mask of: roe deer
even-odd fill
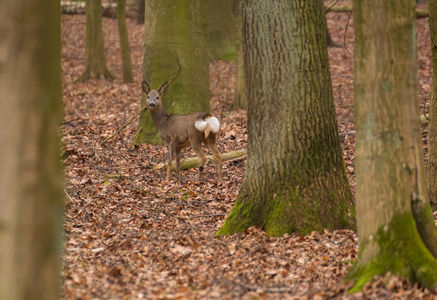
[[[222,159],[216,145],[216,135],[220,127],[219,119],[203,112],[198,112],[190,114],[167,114],[162,104],[161,100],[164,93],[179,73],[181,68],[179,66],[179,71],[172,80],[161,85],[157,90],[151,89],[146,81],[142,81],[142,90],[146,96],[146,105],[150,113],[155,126],[158,130],[161,138],[167,144],[169,152],[169,158],[167,166],[167,175],[166,179],[170,180],[172,158],[175,156],[176,164],[176,174],[178,182],[179,180],[181,150],[191,145],[199,160],[200,166],[198,171],[197,180],[200,181],[206,160],[206,156],[202,148],[202,143],[206,146],[213,155],[217,165],[217,181],[220,182],[222,178],[221,165]]]

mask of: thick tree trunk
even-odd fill
[[[117,18],[119,35],[120,41],[120,45],[122,61],[122,74],[124,83],[133,83],[133,77],[131,57],[131,53],[130,49],[128,33],[126,24],[125,13],[126,0],[117,0]]]
[[[60,299],[58,294],[60,263],[60,255],[62,244],[62,174],[60,166],[58,133],[62,110],[60,62],[60,1],[38,1],[16,0],[4,2],[0,11],[0,51],[1,55],[0,84],[1,97],[0,106],[0,204],[0,299]]]
[[[346,174],[338,135],[331,83],[322,7],[322,2],[317,0],[307,1],[277,1],[243,1],[243,43],[245,58],[245,73],[248,104],[248,162],[244,181],[235,204],[222,228],[218,231],[218,235],[235,233],[253,225],[261,226],[268,234],[281,236],[285,233],[297,232],[307,234],[314,230],[321,231],[325,228],[354,228],[354,208]]]
[[[357,133],[356,175],[357,185],[356,191],[359,244],[359,256],[356,266],[349,276],[356,281],[354,290],[360,290],[365,283],[376,275],[388,272],[432,288],[437,288],[437,263],[432,253],[436,254],[435,226],[429,206],[425,178],[417,100],[416,32],[413,0],[404,0],[396,3],[389,1],[370,1],[354,0],[354,9],[356,45],[355,50],[355,121]]]
[[[178,70],[178,59],[182,68],[179,76],[170,86],[163,99],[163,105],[168,113],[191,113],[197,111],[209,112],[209,71],[207,33],[208,1],[200,0],[185,0],[176,2],[171,0],[146,0],[144,51],[143,77],[153,88],[157,88],[165,82],[171,80]],[[139,127],[144,128],[139,136],[138,142],[157,143],[161,142],[149,113],[145,112],[140,118]],[[142,108],[145,103],[145,99],[142,100]]]
[[[107,69],[104,50],[102,23],[102,17],[101,8],[102,10],[101,0],[86,0],[86,29],[85,64],[85,70],[81,76],[75,82],[84,82],[91,79],[113,79],[116,77]]]
[[[428,139],[428,164],[427,168],[428,182],[428,190],[431,206],[435,212],[437,209],[437,43],[437,4],[435,0],[429,0],[429,23],[431,38],[432,63],[433,67],[432,86],[432,91],[430,103],[430,115]]]

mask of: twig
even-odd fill
[[[352,55],[352,54],[348,49],[346,45],[346,35],[347,31],[351,16],[353,11],[351,11],[349,15],[347,23],[345,27],[344,38],[344,44],[343,42],[344,47],[349,54]]]
[[[82,118],[81,117],[77,117],[77,118],[70,120],[66,120],[61,123],[61,125],[65,125],[78,120]]]
[[[216,217],[217,216],[227,216],[227,214],[215,214],[201,215],[193,216],[183,217],[174,215],[163,211],[164,213],[165,214],[172,217],[183,220],[188,220],[198,218]]]

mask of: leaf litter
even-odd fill
[[[409,284],[389,274],[377,277],[365,286],[362,292],[351,295],[346,293],[352,284],[343,278],[358,255],[356,232],[346,230],[326,230],[322,233],[313,232],[309,237],[293,234],[282,237],[268,237],[261,229],[253,227],[240,234],[218,238],[213,236],[223,223],[235,200],[244,176],[246,159],[223,163],[223,182],[216,183],[215,165],[205,166],[206,182],[200,184],[195,182],[196,170],[181,171],[182,184],[165,180],[164,171],[154,171],[152,166],[166,161],[166,150],[160,145],[142,145],[132,149],[131,142],[137,130],[137,123],[133,122],[104,146],[100,143],[140,110],[143,26],[127,18],[134,70],[135,83],[125,85],[121,80],[121,65],[116,20],[104,18],[105,53],[109,69],[120,78],[112,81],[92,81],[78,84],[74,83],[84,69],[85,15],[62,15],[62,66],[64,117],[62,128],[62,155],[65,171],[65,239],[63,257],[61,298],[66,299],[327,299],[331,298],[354,299],[376,298],[411,299],[437,299],[437,291],[432,292]],[[210,65],[211,112],[220,118],[223,125],[217,141],[221,153],[247,148],[246,111],[228,111],[236,85],[236,65],[216,60]],[[353,57],[344,48],[329,48],[333,87],[338,117],[339,132],[350,184],[353,192],[355,183],[354,171],[355,135],[353,124]],[[419,78],[419,99],[426,111],[431,88],[431,60],[428,25],[427,19],[418,19]],[[343,42],[348,15],[344,13],[329,13],[327,23],[333,39],[338,43]],[[346,46],[353,53],[353,21],[351,20],[346,33]],[[183,157],[194,157],[192,150],[187,150]],[[426,136],[423,137],[425,153],[427,149]]]

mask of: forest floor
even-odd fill
[[[432,292],[407,283],[389,275],[378,278],[365,286],[363,292],[351,295],[346,292],[352,284],[343,278],[357,256],[357,237],[355,232],[346,230],[315,232],[308,236],[293,234],[282,237],[268,237],[259,228],[251,228],[243,233],[224,237],[214,237],[215,233],[223,223],[238,194],[245,170],[245,159],[223,163],[224,181],[216,183],[216,169],[214,165],[205,166],[207,182],[199,184],[195,182],[195,170],[181,171],[182,184],[178,185],[175,181],[166,181],[163,172],[153,170],[153,166],[165,161],[166,151],[162,146],[144,145],[132,149],[131,142],[137,130],[136,120],[102,147],[101,142],[140,110],[142,67],[143,26],[131,19],[127,19],[130,38],[135,81],[132,85],[121,82],[121,62],[116,20],[104,18],[105,51],[108,67],[119,78],[112,81],[91,81],[79,84],[74,83],[84,69],[85,35],[85,15],[62,15],[62,60],[63,96],[65,117],[62,127],[63,158],[66,182],[66,194],[61,299],[323,299],[332,298],[355,299],[437,299],[437,291]],[[353,62],[354,38],[353,17],[348,23],[349,13],[329,13],[327,23],[334,41],[347,47],[329,48],[333,87],[342,147],[352,192],[355,186],[354,171],[355,137],[353,118]],[[218,138],[218,149],[223,153],[247,148],[246,111],[229,111],[236,85],[236,65],[216,60],[210,64],[211,112],[220,117],[223,125]],[[419,77],[418,94],[421,111],[428,110],[432,72],[428,23],[426,18],[418,20],[418,57]],[[183,156],[194,157],[190,149]],[[426,134],[423,139],[426,156]]]

